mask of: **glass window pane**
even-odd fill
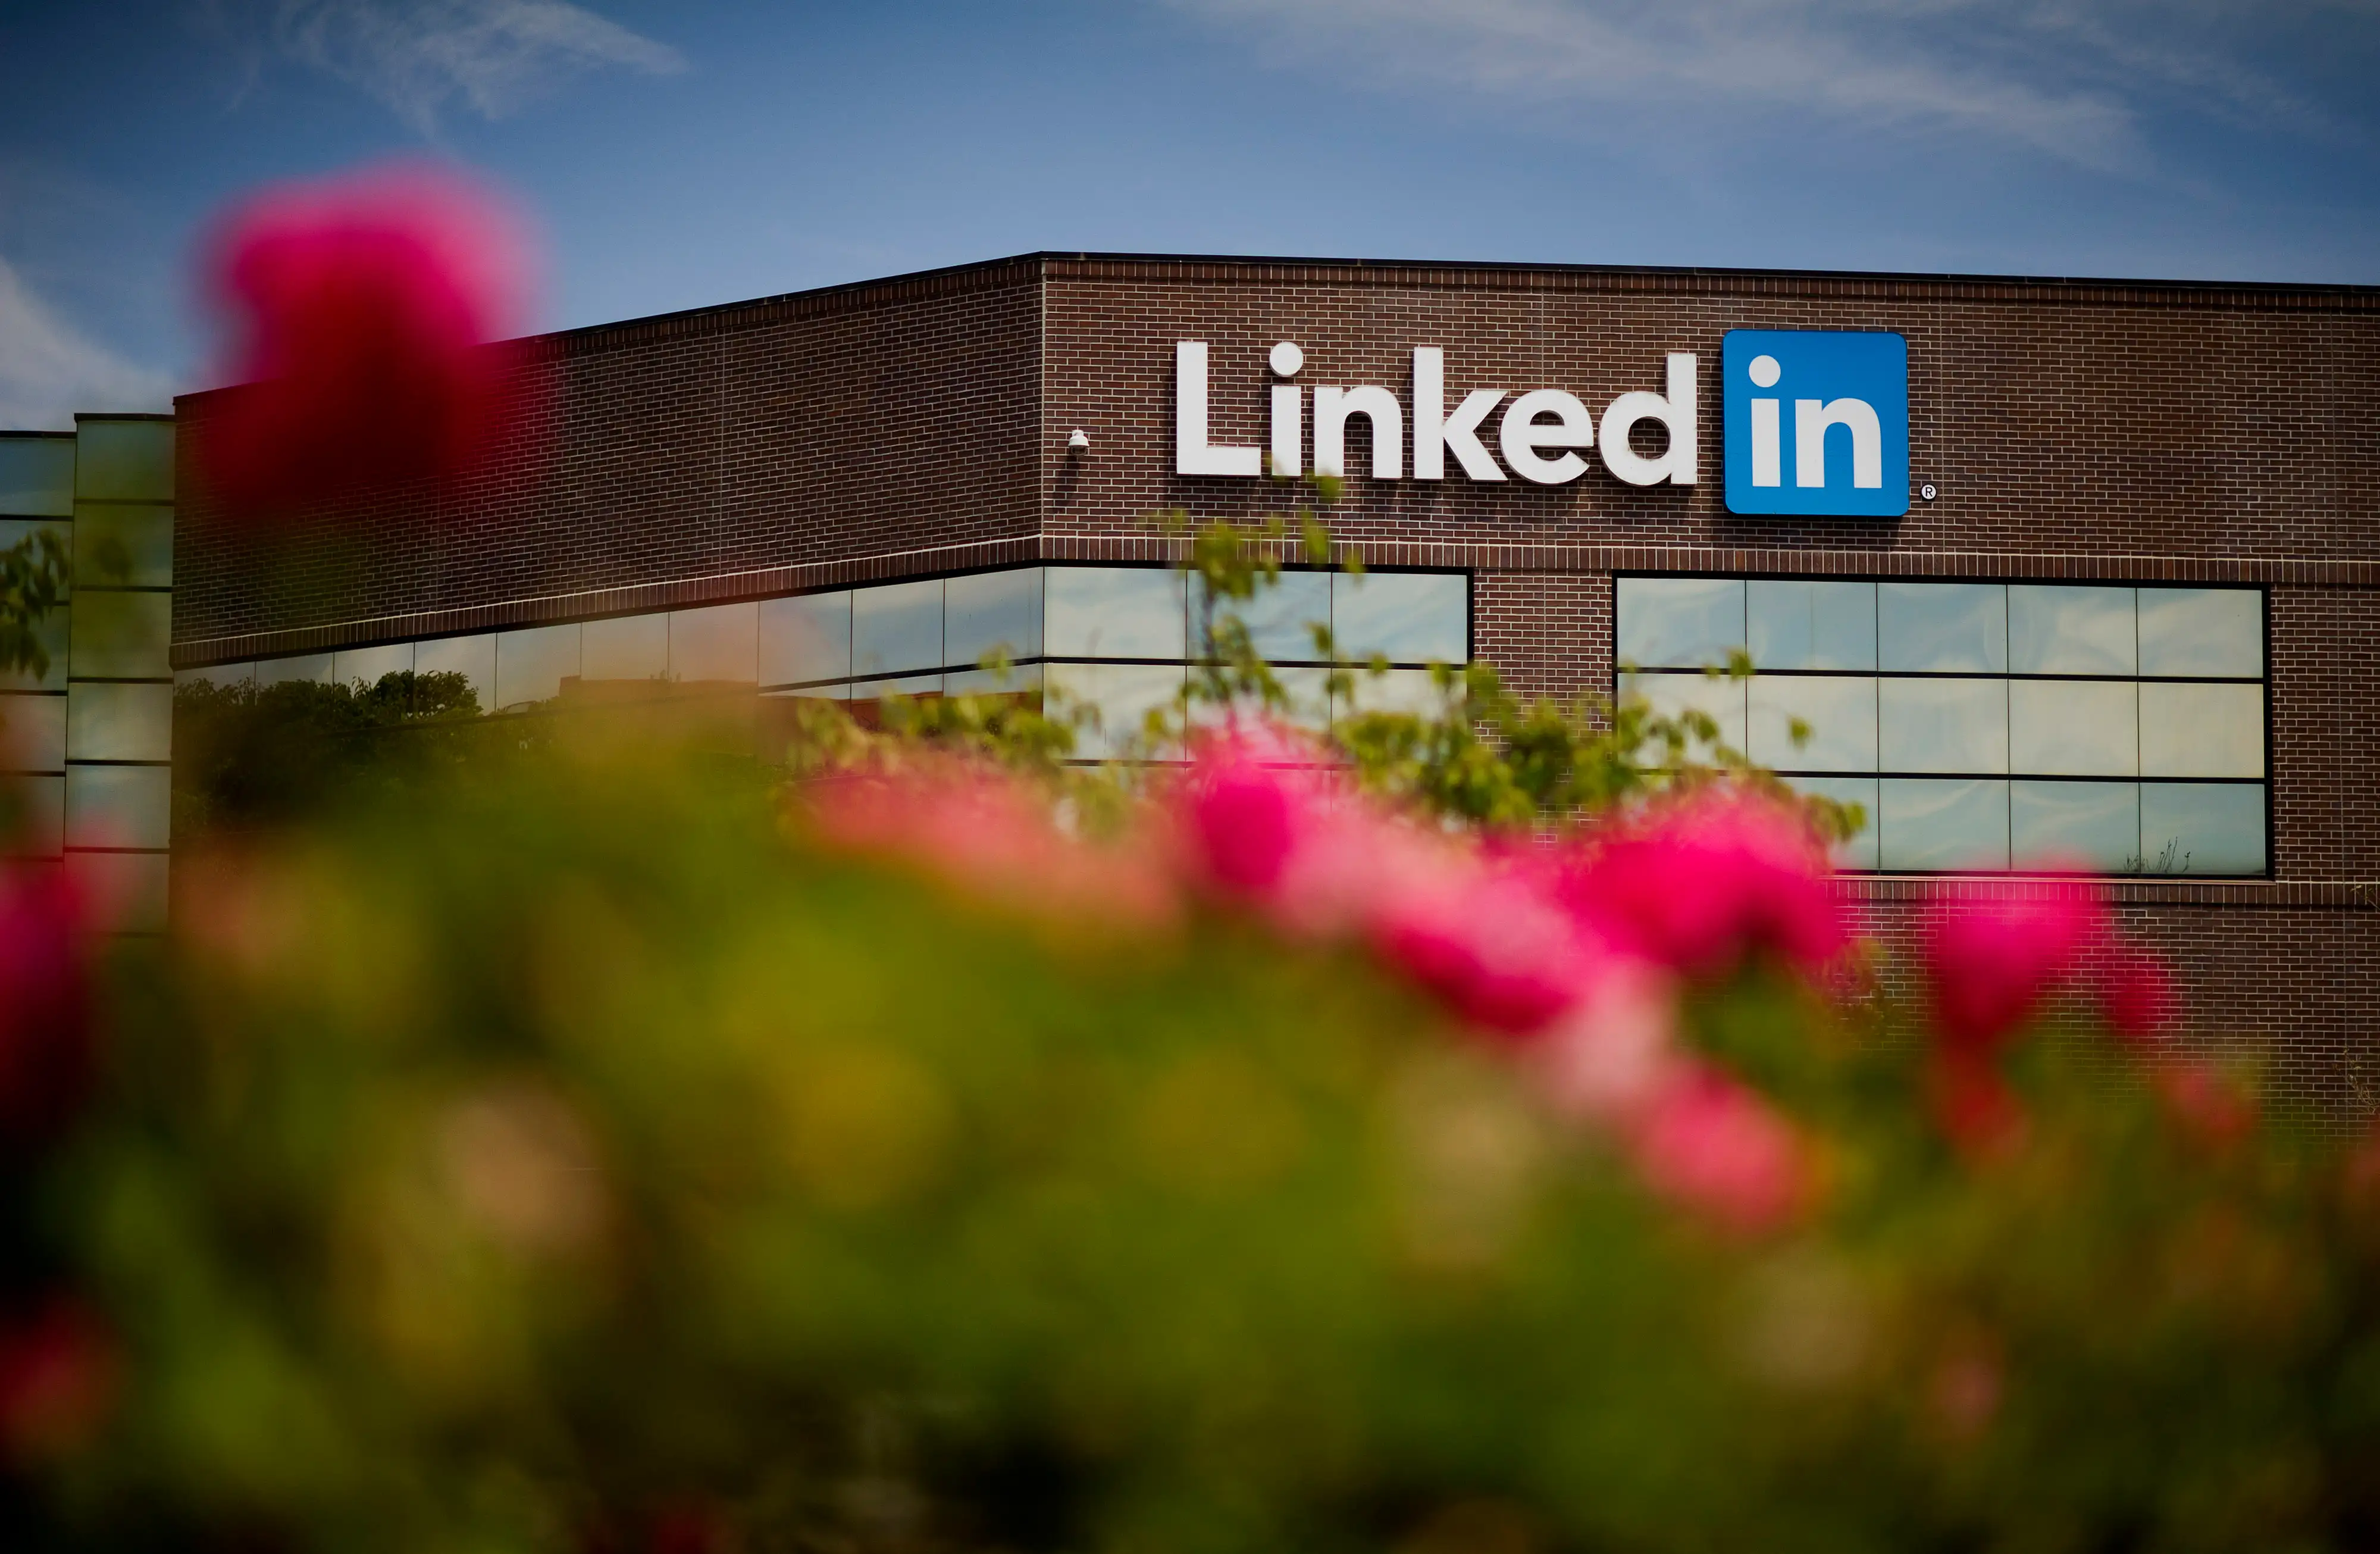
[[[943,583],[939,578],[852,591],[852,633],[853,674],[868,676],[939,667],[942,662]]]
[[[179,670],[175,673],[175,683],[178,685],[203,680],[224,686],[254,682],[256,667],[253,663],[237,663]]]
[[[55,857],[62,851],[64,836],[65,777],[46,776],[12,776],[0,779],[6,789],[0,801],[7,805],[10,825],[6,833],[10,855],[21,857]]]
[[[1183,576],[1169,569],[1054,567],[1046,569],[1044,652],[1057,656],[1161,658],[1178,660],[1185,657],[1185,595]]]
[[[91,899],[107,903],[108,917],[121,933],[161,933],[166,925],[170,858],[162,852],[73,852],[66,855],[64,864]]]
[[[50,611],[35,628],[35,634],[49,657],[46,670],[39,677],[19,670],[0,674],[0,690],[65,690],[68,680],[71,606],[62,606]]]
[[[1377,675],[1362,670],[1354,671],[1350,694],[1334,704],[1335,715],[1342,718],[1371,712],[1402,714],[1435,719],[1446,712],[1450,694],[1459,696],[1462,691],[1459,683],[1451,693],[1439,691],[1432,669],[1391,667]]]
[[[1883,771],[1999,773],[2008,771],[2007,681],[1995,679],[1887,679],[1879,683],[1879,762]]]
[[[1046,666],[1047,683],[1063,705],[1087,705],[1099,713],[1100,727],[1076,729],[1075,756],[1086,759],[1104,759],[1130,753],[1146,754],[1149,752],[1131,750],[1139,740],[1147,711],[1171,704],[1184,685],[1184,671],[1181,666],[1111,665],[1069,665]]]
[[[2138,757],[2136,683],[2130,681],[2011,680],[2008,688],[2010,769],[2024,773],[2079,776],[2131,776],[2137,773]]]
[[[951,578],[945,584],[943,663],[959,667],[974,667],[997,650],[1013,661],[1038,656],[1040,649],[1042,569],[1033,568]]]
[[[2128,587],[2010,584],[2008,590],[2010,666],[2012,672],[2131,676],[2137,671],[2133,590]]]
[[[2009,784],[2004,779],[1955,780],[1886,777],[1878,783],[1879,866],[1888,871],[2005,870],[2009,863]]]
[[[1748,683],[1748,756],[1757,764],[1778,770],[1872,772],[1877,769],[1877,681],[1866,677],[1825,677],[1755,676]],[[1808,740],[1797,748],[1791,739],[1791,721],[1797,719],[1807,726]]]
[[[419,675],[458,673],[467,679],[481,711],[494,710],[495,662],[495,637],[488,634],[422,641],[416,643],[415,672]]]
[[[1377,653],[1394,663],[1422,665],[1436,662],[1462,665],[1469,659],[1469,579],[1463,574],[1373,572],[1365,574],[1331,573],[1331,624],[1335,649],[1349,661],[1366,661]]]
[[[332,679],[336,683],[372,686],[388,674],[408,672],[415,667],[415,643],[399,642],[355,649],[341,650],[334,654]]]
[[[1230,710],[1207,701],[1196,704],[1189,709],[1192,723],[1209,728],[1223,723],[1233,711],[1243,716],[1273,716],[1293,727],[1320,730],[1328,728],[1330,714],[1327,679],[1330,671],[1318,667],[1275,667],[1274,676],[1290,700],[1287,708],[1268,716],[1253,698],[1235,703]]]
[[[2138,591],[2140,673],[2151,676],[2214,676],[2258,678],[2264,673],[2262,593],[2252,589],[2142,588]]]
[[[1032,697],[1037,703],[1042,681],[1040,665],[1011,665],[1003,676],[980,668],[946,671],[942,677],[944,693],[950,695],[1000,696],[1012,695]]]
[[[2265,776],[2264,725],[2264,687],[2256,684],[2143,682],[2139,686],[2141,774],[2145,777],[2260,777]]]
[[[851,607],[847,590],[761,601],[758,610],[758,644],[760,684],[785,684],[844,678],[851,672],[850,651]]]
[[[172,757],[173,687],[165,683],[78,683],[69,688],[67,756],[73,761],[167,761]]]
[[[78,678],[170,678],[169,654],[171,595],[166,593],[102,592],[86,589],[77,593],[69,612],[73,674]]]
[[[945,677],[939,672],[926,674],[887,678],[854,682],[848,689],[848,698],[855,705],[855,713],[859,710],[857,704],[871,703],[897,695],[914,699],[943,694]]]
[[[255,678],[260,685],[270,685],[295,680],[329,683],[334,674],[334,655],[330,654],[319,654],[263,660],[257,663]]]
[[[588,621],[582,624],[579,676],[583,681],[644,681],[663,679],[669,674],[671,623],[668,613],[653,613]]]
[[[1883,582],[1877,584],[1878,648],[1880,667],[1886,670],[1909,671],[2003,673],[2007,670],[2006,589],[2001,584]]]
[[[1749,649],[1755,666],[1762,669],[1872,669],[1876,667],[1876,584],[1869,582],[1752,580],[1747,586]]]
[[[71,435],[0,436],[0,515],[66,518],[72,514],[76,445]]]
[[[2266,870],[2266,791],[2261,785],[2155,783],[2142,784],[2142,830],[2146,872],[2155,875],[2263,875]]]
[[[72,765],[66,777],[67,832],[78,847],[164,848],[170,844],[170,766]]]
[[[1619,663],[1646,667],[1724,666],[1730,653],[1745,646],[1745,584],[1742,580],[1623,577],[1616,580],[1617,654]]]
[[[668,617],[669,649],[668,674],[678,682],[742,685],[757,685],[758,643],[758,611],[755,603],[745,602],[672,612]]]
[[[1657,716],[1674,718],[1689,711],[1702,712],[1717,722],[1720,742],[1741,753],[1746,741],[1746,700],[1744,680],[1696,673],[1645,673],[1626,677],[1622,693],[1644,697]],[[1688,759],[1707,760],[1713,753],[1709,746],[1697,740],[1687,751]],[[1639,758],[1654,759],[1654,752],[1645,752]]]
[[[577,623],[504,631],[495,634],[495,708],[508,709],[550,700],[560,694],[561,681],[579,675],[581,633]]]
[[[2019,868],[2114,874],[2138,873],[2140,866],[2140,789],[2137,784],[2119,782],[2052,782],[2022,780],[2011,783],[2010,812],[2012,853]]]
[[[82,583],[103,586],[164,587],[172,583],[173,508],[162,506],[110,505],[82,505],[77,508],[72,539],[74,577]]]
[[[1803,794],[1828,799],[1844,805],[1857,804],[1862,812],[1860,828],[1853,836],[1834,847],[1831,859],[1837,869],[1873,870],[1878,867],[1878,779],[1862,777],[1796,776],[1787,779],[1793,789]]]
[[[1257,653],[1272,664],[1317,660],[1318,655],[1311,626],[1330,626],[1332,573],[1309,571],[1283,571],[1276,587],[1260,587],[1254,597],[1245,601],[1219,600],[1214,615],[1219,627],[1227,613],[1236,613],[1248,629]],[[1195,639],[1200,629],[1199,607],[1203,602],[1203,581],[1193,580],[1191,630]],[[1203,655],[1206,643],[1193,640],[1192,652]]]
[[[67,696],[13,694],[0,697],[0,769],[21,772],[57,772],[65,769],[68,704]]]
[[[85,419],[77,423],[76,496],[82,500],[174,501],[175,425],[171,420],[129,420]]]

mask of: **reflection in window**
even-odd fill
[[[261,686],[295,681],[330,683],[334,673],[334,655],[318,654],[261,660],[255,667],[255,680]]]
[[[1884,679],[1878,688],[1879,753],[1881,768],[1886,771],[1993,774],[2008,772],[2008,680],[1984,679]]]
[[[12,694],[0,697],[0,769],[18,772],[62,772],[67,757],[67,697],[41,694]]]
[[[1645,673],[1630,676],[1624,685],[1628,692],[1644,697],[1655,716],[1672,718],[1695,711],[1709,716],[1717,725],[1718,742],[1739,752],[1743,750],[1746,739],[1746,681],[1720,676],[1696,673]],[[1712,751],[1699,740],[1686,752],[1690,759],[1708,759]]]
[[[580,679],[587,681],[641,681],[660,679],[668,675],[670,652],[670,620],[666,614],[652,614],[589,621],[583,625]]]
[[[997,650],[1013,661],[1038,656],[1041,651],[1041,569],[1037,568],[952,577],[945,584],[943,663],[957,667],[975,667]]]
[[[1426,668],[1390,668],[1378,674],[1362,671],[1354,673],[1349,691],[1333,709],[1336,716],[1344,717],[1369,711],[1434,716],[1443,709],[1449,693],[1438,688],[1433,671]],[[1459,682],[1451,694],[1462,694]]]
[[[2153,875],[2256,875],[2267,870],[2265,789],[2259,784],[2150,783],[2142,784],[2142,831],[2144,872]]]
[[[2253,684],[2143,682],[2140,688],[2140,741],[2142,775],[2149,777],[2257,778],[2265,776],[2263,686]]]
[[[577,677],[580,667],[580,627],[576,623],[501,632],[496,635],[495,677],[497,708],[507,709],[552,699],[560,693],[562,679]]]
[[[2007,588],[2010,671],[2021,674],[2134,675],[2136,659],[2134,591],[2128,587],[2010,584]]]
[[[495,637],[491,634],[425,640],[415,643],[415,669],[418,674],[451,673],[463,675],[471,687],[480,708],[492,711],[498,705],[494,698],[495,678]]]
[[[78,765],[69,767],[66,779],[67,826],[81,845],[124,848],[164,849],[170,844],[170,767],[163,765]]]
[[[1220,600],[1215,606],[1214,621],[1219,630],[1227,612],[1237,615],[1248,629],[1255,651],[1272,664],[1316,660],[1318,655],[1312,627],[1331,625],[1332,573],[1310,571],[1283,571],[1276,586],[1259,590],[1254,598],[1245,601]],[[1192,632],[1198,632],[1205,591],[1202,580],[1192,580]],[[1193,652],[1203,655],[1208,644],[1193,640]]]
[[[79,682],[70,687],[67,757],[74,761],[168,761],[172,758],[173,687],[167,683]]]
[[[1623,577],[1617,580],[1618,661],[1625,666],[1695,667],[1724,665],[1730,654],[1745,646],[1745,584],[1742,580]]]
[[[1172,704],[1184,683],[1185,668],[1181,665],[1085,664],[1051,664],[1045,668],[1049,688],[1072,704],[1089,707],[1099,715],[1099,728],[1077,729],[1075,754],[1083,759],[1105,759],[1127,753],[1142,730],[1148,711]]]
[[[1045,574],[1046,605],[1044,652],[1051,656],[1169,659],[1178,661],[1186,658],[1185,596],[1182,575],[1170,569],[1050,568]]]
[[[669,617],[669,676],[678,682],[737,685],[757,684],[757,606],[751,603],[737,603],[672,612]]]
[[[1877,681],[1866,677],[1755,677],[1747,685],[1748,757],[1758,764],[1777,770],[1823,772],[1874,772],[1877,767]],[[1806,728],[1805,740],[1797,746],[1791,737],[1796,719]]]
[[[1377,655],[1397,664],[1424,665],[1431,663],[1465,664],[1470,657],[1468,579],[1460,574],[1372,572],[1363,574],[1331,573],[1330,625],[1337,652],[1350,662],[1365,662]]]
[[[2133,783],[2019,780],[2010,785],[2011,849],[2017,864],[2031,868],[2064,868],[2107,874],[2137,873],[2140,857],[2140,789]]]
[[[1752,580],[1747,588],[1749,652],[1756,667],[1765,670],[1872,670],[1877,667],[1876,584],[1872,582]]]
[[[852,595],[852,671],[855,675],[872,676],[940,667],[942,662],[943,581],[937,579],[854,590]]]
[[[72,435],[0,435],[0,515],[67,518],[73,511],[76,440]]]
[[[851,672],[851,596],[847,591],[763,600],[758,606],[759,683],[779,685],[846,678]]]
[[[1925,583],[1888,581],[1876,584],[1880,668],[1890,671],[2003,674],[2008,668],[2006,589],[1998,583]]]
[[[1788,779],[1791,788],[1803,794],[1828,799],[1845,806],[1856,804],[1861,812],[1859,829],[1851,837],[1834,847],[1832,860],[1837,869],[1874,870],[1878,867],[1878,779],[1869,777],[1796,776]]]
[[[2137,589],[2140,671],[2143,675],[2254,679],[2264,675],[2263,594],[2254,589],[2143,588]]]
[[[387,674],[414,671],[416,665],[416,644],[409,642],[366,648],[343,650],[334,655],[333,679],[335,683],[374,685]]]
[[[1879,867],[1892,871],[1925,872],[1973,870],[2000,871],[2010,866],[2009,784],[2003,779],[1953,780],[1886,777],[1878,781]]]
[[[2008,683],[2010,758],[2013,771],[2059,776],[2133,776],[2138,769],[2137,689],[2132,680],[2012,680]]]

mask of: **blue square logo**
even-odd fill
[[[1866,517],[1900,517],[1909,510],[1908,370],[1906,338],[1896,333],[1735,330],[1724,336],[1722,358],[1726,501],[1735,514]]]

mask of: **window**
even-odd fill
[[[1693,708],[1714,718],[1722,740],[1809,792],[1861,804],[1869,824],[1839,856],[1842,866],[1892,872],[1961,872],[2056,866],[2111,875],[2254,876],[2268,872],[2265,600],[2259,589],[1939,581],[1623,577],[1616,580],[1614,637],[1620,688],[1670,715]],[[1756,670],[1748,681],[1710,674],[1741,650]]]

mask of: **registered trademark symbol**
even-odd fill
[[[1929,483],[1921,485],[1919,489],[1920,496],[1923,500],[1930,502],[1937,497],[1937,487]]]

